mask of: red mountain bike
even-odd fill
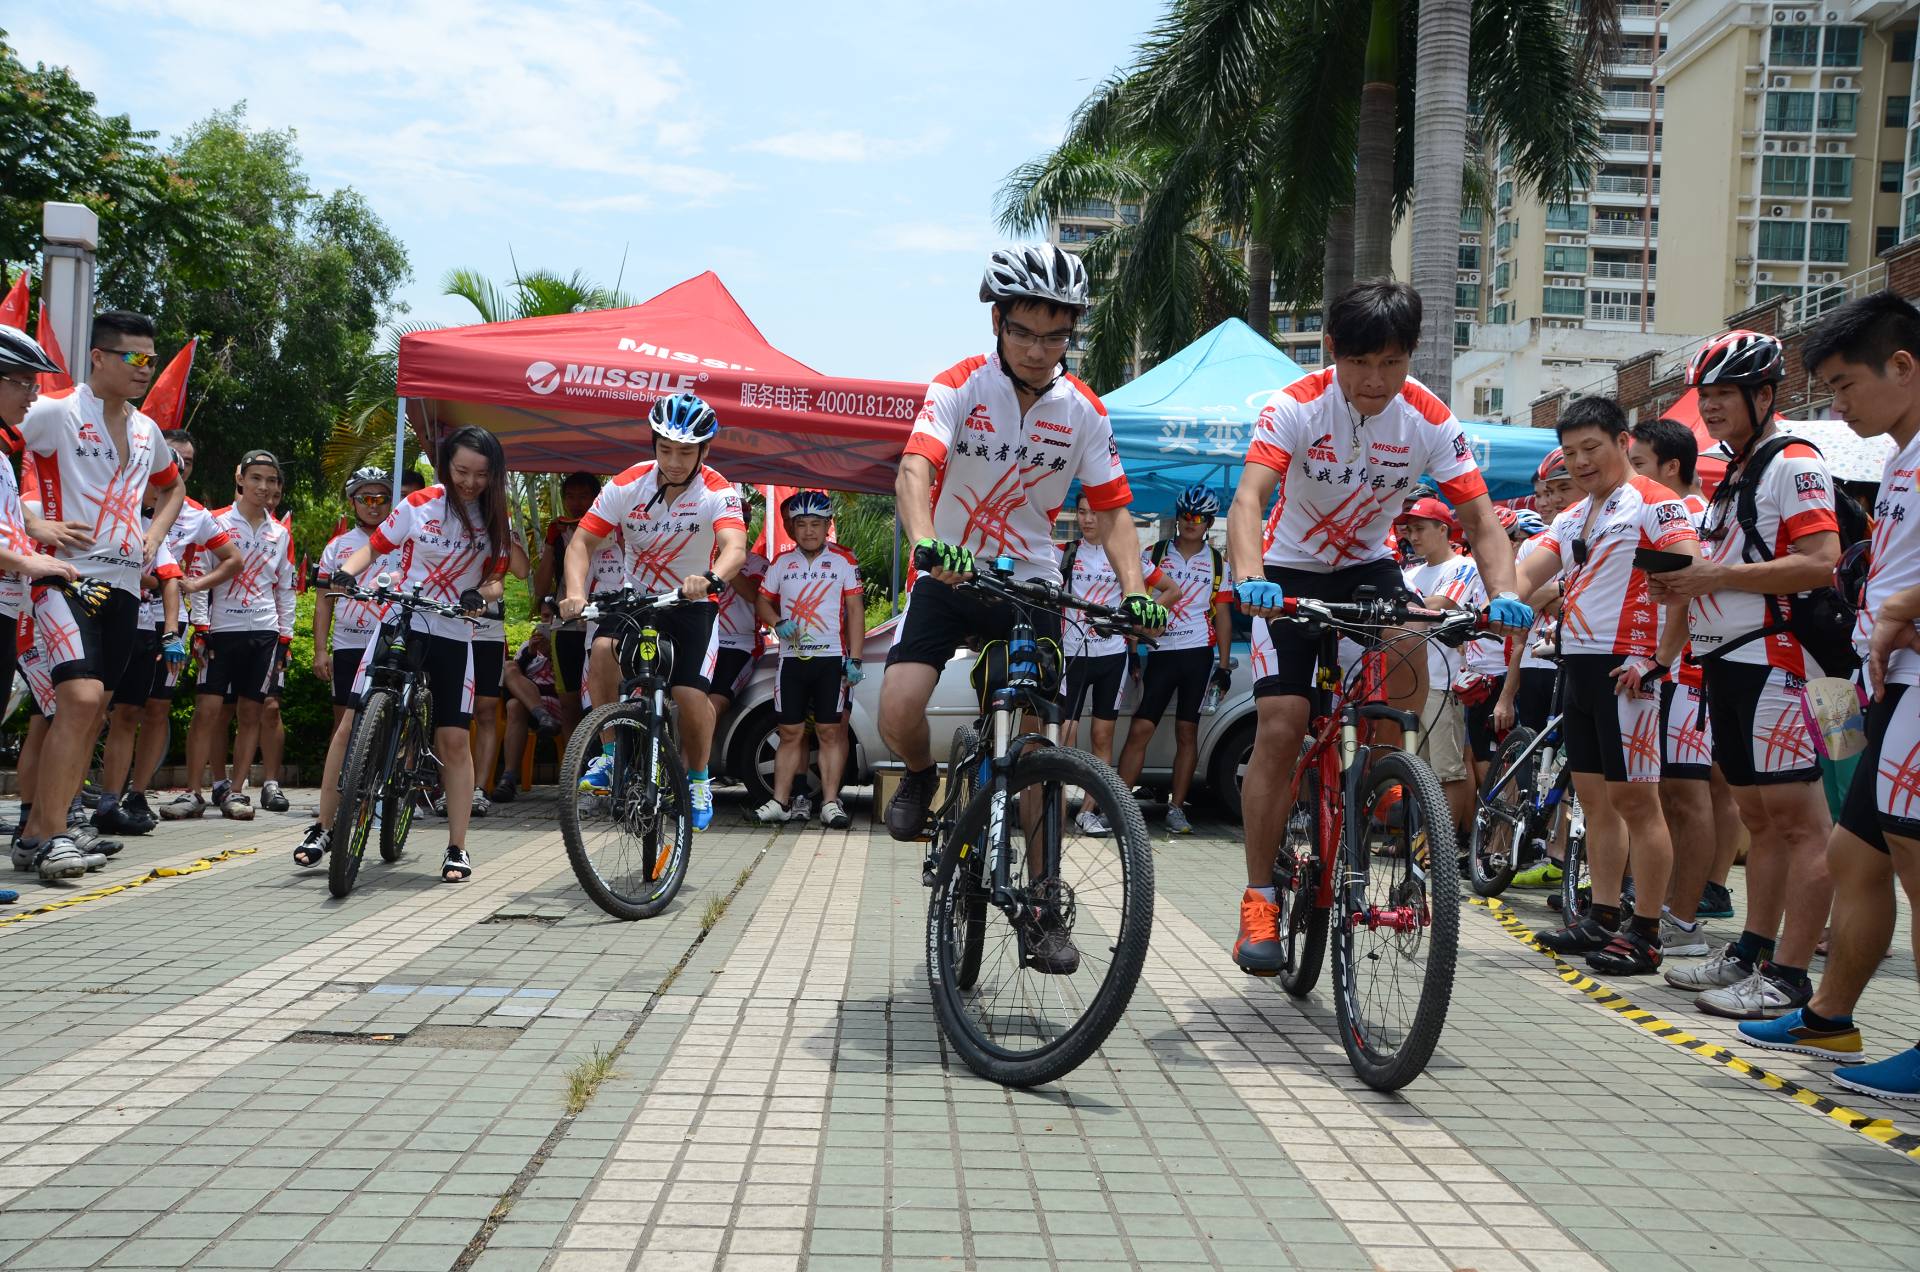
[[[1350,605],[1288,597],[1280,620],[1305,624],[1321,639],[1314,713],[1289,793],[1291,810],[1273,876],[1284,909],[1280,929],[1287,962],[1278,977],[1289,994],[1304,998],[1318,981],[1332,930],[1335,1005],[1341,1040],[1358,1077],[1376,1090],[1397,1090],[1424,1071],[1442,1033],[1454,975],[1458,941],[1459,859],[1450,811],[1432,767],[1417,755],[1419,718],[1390,704],[1386,691],[1388,657],[1425,659],[1428,640],[1461,645],[1478,631],[1482,621],[1469,611],[1432,611],[1362,589]],[[1339,659],[1343,633],[1370,645],[1343,675]],[[1406,736],[1404,747],[1374,738],[1381,722],[1398,724]],[[1411,623],[1432,624],[1379,642],[1378,631]]]

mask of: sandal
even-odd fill
[[[317,822],[308,828],[305,836],[293,852],[295,864],[303,868],[309,868],[318,864],[322,861],[330,846],[330,831]]]
[[[464,882],[471,877],[472,869],[471,864],[463,849],[456,846],[448,846],[443,860],[442,875],[443,882],[452,883]]]

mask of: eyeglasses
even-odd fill
[[[19,377],[6,376],[0,378],[0,383],[5,383],[10,385],[31,397],[37,395],[39,390],[39,385],[36,377],[19,378]]]
[[[1002,322],[1002,331],[1013,342],[1028,348],[1039,348],[1057,353],[1065,349],[1072,335],[1071,329],[1047,333],[1034,332],[1015,322],[1008,320]]]
[[[383,494],[358,494],[353,497],[354,502],[367,506],[383,506],[390,503],[390,496]]]
[[[145,368],[150,366],[157,360],[157,355],[150,352],[145,352],[122,350],[98,350],[103,354],[117,357],[126,364],[138,368]]]

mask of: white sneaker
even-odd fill
[[[851,817],[839,800],[829,800],[823,804],[820,814],[821,824],[832,829],[845,829],[851,825]]]
[[[1810,999],[1810,992],[1799,992],[1757,970],[1752,975],[1734,985],[1702,993],[1695,999],[1695,1007],[1708,1014],[1738,1020],[1770,1020],[1805,1006]]]
[[[812,805],[810,797],[805,795],[796,795],[792,798],[791,809],[793,819],[802,822],[808,821],[812,814]]]
[[[1166,815],[1166,826],[1168,831],[1173,834],[1190,834],[1193,830],[1192,824],[1182,808],[1178,806],[1169,806]]]
[[[1680,989],[1701,992],[1737,985],[1753,974],[1733,957],[1729,945],[1711,956],[1703,963],[1682,968],[1670,968],[1663,975],[1668,984]]]
[[[1664,911],[1660,917],[1660,938],[1664,957],[1705,957],[1712,953],[1705,921],[1697,921],[1691,929],[1685,928],[1670,914]]]
[[[1075,824],[1084,833],[1095,836],[1105,836],[1111,833],[1111,826],[1099,811],[1088,809],[1078,815]]]
[[[775,825],[787,823],[795,818],[790,809],[779,804],[777,800],[771,798],[755,810],[754,817],[757,822],[763,825]]]

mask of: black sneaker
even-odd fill
[[[508,774],[501,777],[496,783],[491,794],[492,802],[497,803],[511,803],[517,798],[518,788],[518,780],[516,776]]]
[[[922,838],[925,832],[932,801],[938,786],[938,767],[932,766],[922,771],[909,771],[903,776],[899,788],[887,807],[885,820],[889,835],[896,841],[911,842]]]
[[[137,833],[150,833],[159,823],[160,819],[149,804],[145,792],[137,791],[130,793],[123,801],[121,807],[128,816],[140,820],[147,829]]]
[[[1024,929],[1027,965],[1037,972],[1055,975],[1072,975],[1080,965],[1080,954],[1067,927],[1056,915],[1044,914],[1035,918]]]
[[[123,805],[117,803],[111,806],[98,808],[91,814],[90,821],[95,829],[110,835],[145,835],[153,829],[147,822],[134,815]]]
[[[1701,900],[1696,914],[1696,918],[1732,918],[1735,912],[1730,891],[1725,885],[1709,881],[1704,887]]]
[[[1616,935],[1614,931],[1606,928],[1589,916],[1578,922],[1554,931],[1541,934],[1537,938],[1540,944],[1553,952],[1561,954],[1587,954],[1606,948]]]
[[[1589,967],[1599,972],[1618,976],[1651,974],[1659,969],[1662,959],[1662,949],[1658,943],[1651,942],[1630,928],[1623,928],[1616,933],[1605,947],[1589,954],[1586,960]]]

